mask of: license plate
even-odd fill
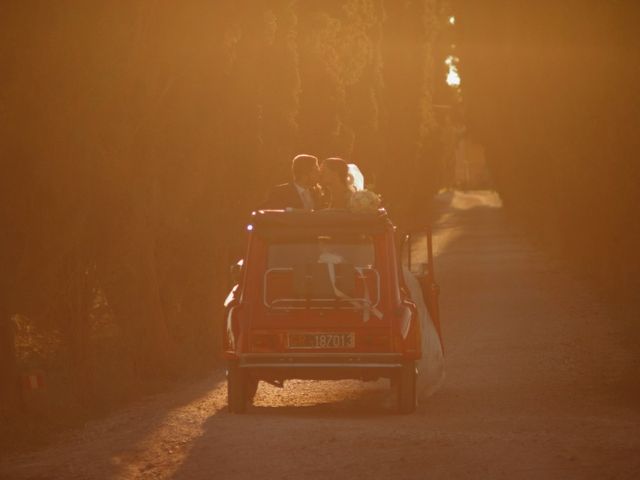
[[[355,348],[355,335],[352,331],[347,333],[288,333],[288,347],[302,349],[330,349]]]

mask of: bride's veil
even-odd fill
[[[357,165],[350,163],[348,166],[348,182],[350,187],[355,191],[360,191],[364,190],[364,177]]]

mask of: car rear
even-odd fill
[[[419,345],[411,345],[410,327],[415,315],[411,304],[402,301],[399,284],[397,258],[393,241],[393,227],[385,216],[307,213],[296,216],[285,212],[273,213],[257,218],[252,227],[252,237],[248,251],[242,296],[235,320],[239,326],[232,364],[245,383],[254,384],[260,379],[280,386],[288,379],[350,379],[373,380],[383,377],[396,379],[419,352]]]

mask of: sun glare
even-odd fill
[[[459,87],[461,83],[461,79],[457,67],[458,57],[451,55],[446,58],[445,63],[448,67],[446,81],[449,86],[455,88]]]

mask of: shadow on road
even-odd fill
[[[179,417],[182,410],[205,398],[223,383],[225,377],[219,372],[204,381],[193,384],[185,384],[173,391],[149,397],[105,419],[99,419],[86,423],[81,430],[74,430],[61,435],[53,445],[35,452],[12,456],[5,462],[0,462],[0,478],[18,479],[23,478],[34,479],[38,478],[57,479],[88,478],[132,478],[127,473],[137,454],[153,442],[156,437],[162,435],[162,431],[172,426],[172,421]],[[41,476],[43,468],[46,472],[45,476]]]

